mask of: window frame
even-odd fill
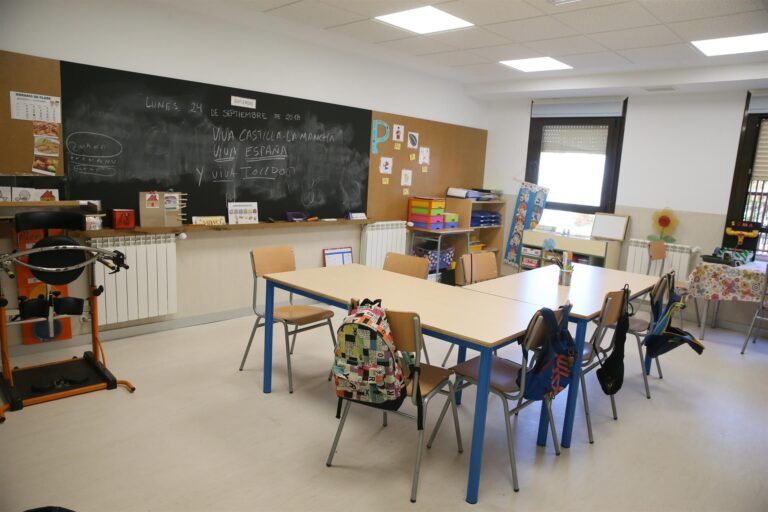
[[[622,117],[531,117],[530,124],[528,150],[525,180],[532,183],[538,183],[539,164],[544,126],[551,125],[581,126],[586,125],[608,125],[608,136],[605,157],[605,167],[603,171],[603,182],[600,205],[594,206],[547,201],[545,208],[591,214],[599,212],[608,213],[614,213],[615,209],[624,132],[627,104],[624,100]]]
[[[746,108],[741,130],[741,134],[738,146],[726,219],[726,227],[733,221],[742,221],[752,179],[752,169],[757,148],[761,123],[768,118],[768,113],[748,113]],[[764,225],[761,230],[762,233],[768,233],[768,226]],[[726,236],[724,232],[722,243],[726,244]],[[748,94],[747,101],[748,108],[750,99]]]

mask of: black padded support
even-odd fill
[[[36,229],[53,229],[76,230],[82,231],[86,229],[85,215],[79,212],[57,211],[36,211],[19,213],[15,215],[15,228],[17,232],[22,231]]]

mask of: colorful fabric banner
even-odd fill
[[[515,271],[519,271],[520,265],[523,231],[538,223],[542,215],[545,206],[548,189],[532,183],[523,182],[520,187],[512,219],[506,252],[504,258],[505,263],[512,265],[515,269]]]

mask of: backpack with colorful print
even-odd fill
[[[380,300],[365,299],[356,307],[352,309],[337,331],[337,343],[333,370],[337,396],[341,399],[347,399],[372,404],[393,405],[399,407],[406,395],[406,384],[386,315]]]

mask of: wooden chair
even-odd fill
[[[594,443],[593,433],[585,378],[586,374],[599,367],[615,348],[612,337],[608,345],[603,344],[607,330],[612,326],[616,326],[622,313],[624,297],[624,290],[606,293],[600,314],[597,320],[597,326],[590,341],[584,344],[582,359],[582,368],[580,376],[585,415],[588,430],[589,442]],[[613,416],[614,420],[618,419],[614,395],[610,395]],[[643,360],[641,348],[641,362]],[[644,366],[643,375],[645,376]]]
[[[496,257],[493,252],[480,252],[478,253],[468,253],[461,256],[460,263],[465,284],[469,285],[499,277]]]
[[[498,278],[498,268],[495,254],[492,252],[480,252],[478,253],[467,253],[461,256],[459,262],[462,272],[463,279],[465,285],[473,284],[492,279]],[[452,343],[449,349],[445,356],[441,366],[445,366],[455,346]]]
[[[387,427],[387,413],[391,412],[400,416],[416,421],[418,430],[418,441],[412,479],[411,502],[416,500],[424,441],[424,424],[430,400],[438,394],[448,395],[438,421],[438,426],[444,417],[450,404],[452,410],[458,450],[462,454],[463,449],[455,399],[455,390],[450,378],[452,370],[421,363],[420,358],[423,342],[420,320],[417,313],[388,311],[386,313],[397,351],[410,353],[414,368],[414,374],[405,376],[409,379],[407,390],[413,404],[417,406],[420,401],[422,405],[416,416],[398,411],[383,411],[383,426]],[[325,465],[331,466],[352,401],[344,399],[344,406],[334,440]],[[426,445],[430,449],[437,433],[436,427]],[[375,407],[374,405],[356,401],[360,405]],[[408,373],[408,367],[404,363],[403,370]]]
[[[525,399],[526,376],[534,367],[547,331],[541,312],[537,312],[532,319],[522,341],[524,348],[521,364],[504,358],[492,356],[490,383],[489,390],[500,398],[504,409],[508,448],[513,480],[513,488],[515,492],[519,491],[518,479],[514,448],[514,439],[517,426],[517,416],[522,409],[538,401]],[[480,357],[476,357],[451,368],[457,375],[456,390],[458,391],[472,384],[476,385],[479,377]],[[560,451],[550,398],[545,398],[544,403],[548,414],[556,455],[560,455]],[[562,320],[563,309],[559,309],[554,312],[558,323]],[[441,426],[442,414],[432,433],[433,437]],[[516,402],[515,406],[510,408],[510,402]],[[529,352],[534,355],[529,360]],[[509,420],[514,414],[514,421]]]
[[[293,304],[293,293],[289,297],[290,305],[274,307],[273,317],[275,322],[283,323],[285,338],[289,392],[293,392],[291,357],[298,333],[306,331],[327,325],[330,331],[333,346],[335,347],[335,334],[331,320],[333,316],[333,311],[319,307]],[[253,293],[253,309],[256,319],[239,368],[242,372],[257,329],[265,325],[265,311],[257,305],[258,295],[258,279],[266,274],[291,271],[295,270],[295,259],[293,248],[289,246],[274,246],[251,250],[252,271],[254,280]],[[293,330],[289,331],[289,326],[293,326]],[[288,341],[293,335],[293,342]]]
[[[392,252],[386,253],[383,270],[389,271],[422,279],[427,279],[429,266],[429,262],[428,258],[406,255]]]

